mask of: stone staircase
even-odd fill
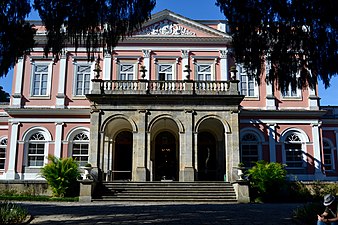
[[[93,201],[121,201],[144,202],[190,202],[213,203],[237,203],[236,194],[232,185],[227,182],[104,182],[97,185],[93,197]]]

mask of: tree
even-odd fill
[[[285,91],[291,86],[292,90],[309,86],[313,88],[317,83],[317,78],[321,78],[326,88],[329,87],[330,79],[338,73],[338,14],[336,10],[338,6],[338,0],[311,0],[307,1],[299,0],[216,0],[216,5],[218,5],[228,20],[233,39],[233,49],[236,62],[242,64],[247,70],[249,75],[254,76],[259,84],[261,82],[262,72],[265,70],[266,64],[270,67],[267,72],[266,81],[277,84],[278,89]]]
[[[2,86],[0,86],[0,102],[8,102],[10,101],[10,97],[9,93],[8,93],[4,91]]]
[[[4,0],[0,4],[0,77],[7,73],[9,69],[13,67],[18,58],[22,56],[34,46],[34,38],[35,30],[32,25],[24,21],[27,16],[33,7],[38,12],[47,32],[47,42],[44,46],[45,56],[52,56],[57,60],[64,47],[69,46],[74,46],[76,50],[80,46],[85,46],[88,54],[88,59],[93,60],[94,53],[97,53],[103,47],[103,51],[111,52],[113,48],[117,45],[118,41],[129,35],[134,31],[141,28],[142,23],[149,19],[152,10],[155,6],[156,0],[69,0],[65,1],[59,0],[34,0],[34,4],[30,6],[30,0]]]

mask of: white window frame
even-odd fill
[[[89,140],[78,141],[78,143],[88,144],[88,155],[84,155],[88,157],[88,162],[90,162],[90,132],[88,128],[82,127],[77,127],[75,128],[69,132],[66,138],[69,144],[68,147],[68,157],[73,157],[73,148],[74,138],[81,133],[85,134],[88,138]],[[75,156],[84,156],[79,154]],[[77,142],[76,140],[75,144]]]
[[[195,80],[198,81],[215,81],[215,64],[210,62],[196,62],[195,65]],[[210,71],[200,71],[201,67],[206,67],[204,66],[208,66],[210,67]],[[207,79],[206,75],[209,74],[210,74],[210,78]],[[202,76],[203,76],[201,80],[200,77]]]
[[[87,94],[89,94],[92,89],[92,84],[91,80],[93,79],[93,69],[94,64],[92,63],[81,63],[77,62],[75,63],[74,64],[74,75],[73,92],[73,96],[78,97],[83,97]],[[90,68],[89,77],[89,88],[88,93],[86,93],[84,92],[85,88],[84,86],[85,84],[85,76],[83,76],[82,82],[81,93],[79,94],[77,93],[78,85],[78,71],[80,67],[84,67],[83,66],[89,67]]]
[[[262,160],[262,145],[265,140],[264,135],[258,130],[257,129],[248,127],[248,128],[241,129],[240,134],[240,160],[242,163],[242,141],[244,137],[248,134],[250,134],[256,137],[257,141],[258,142],[253,142],[257,144],[257,153],[258,161]],[[245,165],[245,167],[248,167],[248,165]]]
[[[136,76],[136,65],[133,63],[119,63],[118,66],[118,80],[128,81],[129,80],[134,80]],[[124,69],[124,67],[132,67],[132,71],[123,71]],[[124,74],[124,78],[123,76],[122,74]]]
[[[297,87],[297,88],[294,93],[292,90],[291,85],[292,84],[289,84],[288,89],[289,90],[285,92],[281,91],[281,95],[282,99],[286,100],[289,99],[293,100],[294,99],[301,99],[302,95],[302,90]],[[300,76],[300,72],[298,72],[296,76],[298,79]]]
[[[0,170],[4,170],[5,169],[6,159],[7,154],[8,138],[6,137],[2,138],[0,138],[0,149],[3,149],[4,151],[4,157],[1,157],[0,155],[0,160],[3,160],[4,162],[3,168],[0,168]]]
[[[160,81],[169,81],[176,80],[176,64],[171,62],[162,62],[158,63],[157,61],[156,65],[157,75],[157,80]],[[164,68],[172,67],[171,68],[171,72],[162,71],[164,70],[161,71],[162,66]],[[164,73],[164,80],[160,80],[160,73]],[[168,79],[168,75],[171,74],[171,79]]]
[[[51,86],[52,72],[53,63],[51,62],[47,62],[33,61],[32,64],[31,79],[30,92],[30,96],[33,97],[49,97],[50,95]],[[41,77],[40,79],[39,94],[34,94],[35,82],[36,73],[35,71],[37,67],[41,67],[39,66],[47,66],[47,75],[46,94],[42,94],[41,91]]]
[[[237,65],[238,75],[237,74],[239,82],[240,81],[239,85],[240,93],[243,95],[245,95],[245,98],[258,98],[259,96],[259,88],[257,83],[254,77],[252,77],[248,76],[247,72],[246,72],[244,67],[240,65]],[[246,94],[243,93],[242,86],[243,84],[242,77],[246,77],[246,83],[245,87],[247,91],[246,90]],[[253,83],[254,87],[253,88],[253,95],[248,95],[250,88],[250,83]],[[252,88],[251,89],[252,91]]]
[[[79,162],[80,166],[85,166],[89,161],[90,142],[89,139],[89,133],[85,131],[81,131],[76,134],[71,141],[71,155],[73,159],[80,157],[80,158],[85,157],[88,159],[86,161],[78,160],[77,161]],[[80,146],[87,145],[87,154],[82,154],[80,149],[80,153],[78,154],[74,154],[74,146],[75,144],[79,144]],[[88,139],[79,140],[75,140],[76,137],[81,134],[86,136]]]
[[[305,169],[307,165],[307,154],[306,143],[309,142],[309,138],[307,136],[304,131],[303,131],[299,129],[294,128],[290,129],[286,130],[288,131],[283,132],[281,139],[282,145],[282,150],[283,164],[286,164],[286,169],[289,170],[298,170]],[[298,167],[292,167],[288,165],[287,166],[286,156],[287,158],[286,149],[286,144],[300,144],[301,148],[300,150],[302,155],[301,158],[302,162],[302,166]],[[288,141],[287,138],[292,134],[297,136],[299,139],[299,141]]]
[[[51,136],[49,132],[46,128],[42,127],[33,127],[24,134],[23,139],[25,144],[24,151],[24,166],[28,168],[41,168],[48,163],[48,158],[49,144],[51,140]],[[38,133],[44,136],[44,140],[40,142],[42,143],[43,141],[44,145],[44,161],[43,166],[28,166],[28,162],[29,148],[30,138],[37,133]]]
[[[331,140],[327,139],[328,138],[323,138],[323,165],[325,172],[331,172],[335,170],[334,151],[334,146]],[[325,149],[330,149],[330,157],[329,155],[331,163],[329,164],[325,164],[325,158],[326,152],[325,154]],[[325,142],[328,144],[329,148],[325,148],[327,147],[324,145],[324,141]],[[326,170],[326,166],[330,166],[331,168],[330,170]]]
[[[47,142],[45,137],[43,133],[39,132],[36,132],[31,135],[28,141],[27,152],[27,166],[31,168],[40,168],[44,166],[44,161],[46,149],[46,142]],[[31,144],[38,145],[40,144],[43,145],[43,153],[30,153],[30,146]],[[30,165],[30,157],[42,157],[42,165]],[[36,135],[38,135],[42,137],[44,138],[42,139],[31,140],[32,137]]]

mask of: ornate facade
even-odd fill
[[[15,67],[12,92],[10,105],[0,105],[0,178],[10,180],[31,180],[42,179],[39,175],[40,168],[48,162],[47,156],[51,154],[60,157],[74,157],[83,165],[89,162],[93,165],[99,180],[159,181],[163,180],[186,181],[233,181],[238,179],[237,166],[242,161],[248,168],[257,160],[285,163],[291,179],[306,180],[337,180],[338,109],[334,107],[320,107],[317,89],[307,89],[282,93],[272,85],[262,82],[259,87],[240,65],[235,64],[231,55],[231,41],[225,21],[194,21],[166,10],[153,15],[144,25],[144,29],[127,38],[116,47],[112,53],[99,53],[95,62],[88,62],[85,49],[66,48],[60,59],[56,62],[51,58],[43,58],[43,48],[39,44],[32,52],[19,60]],[[45,33],[42,26],[37,25],[38,31],[37,42],[45,40]],[[235,66],[237,73],[229,72]]]

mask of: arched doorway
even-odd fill
[[[132,132],[128,131],[123,131],[119,133],[118,134],[115,139],[115,144],[113,154],[112,176],[112,180],[131,180],[132,178],[132,153],[133,151]]]
[[[176,140],[175,136],[171,133],[167,131],[163,131],[158,134],[155,139],[155,150],[154,173],[154,181],[167,180],[178,180],[178,158]]]
[[[219,175],[217,170],[219,165],[218,164],[217,156],[218,156],[216,151],[217,149],[215,137],[210,133],[208,132],[200,132],[198,135],[198,180],[203,181],[209,181],[214,180],[212,181],[218,180]]]

